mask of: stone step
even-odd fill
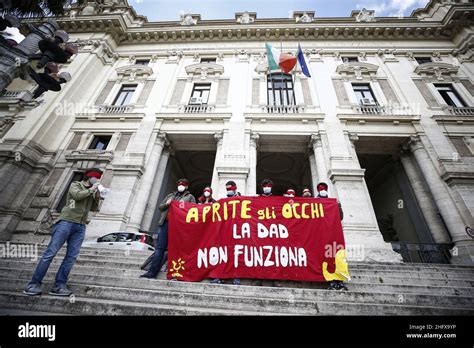
[[[368,292],[378,292],[394,294],[403,294],[407,293],[422,294],[433,294],[451,296],[474,296],[474,289],[470,287],[434,286],[413,285],[401,284],[393,284],[385,283],[376,285],[362,282],[355,283],[351,282],[346,284],[350,291]],[[157,281],[150,281],[134,277],[115,277],[108,275],[101,274],[99,275],[81,274],[73,272],[69,280],[79,283],[88,284],[109,285],[124,281],[132,287],[145,288],[153,288],[162,283],[167,281],[163,272],[160,273]],[[325,283],[307,282],[299,282],[263,280],[261,285],[264,287],[274,287],[278,289],[326,289],[327,285]],[[24,281],[25,285],[31,278],[33,271],[24,270],[19,272],[14,270],[0,270],[0,276],[9,277],[21,277]],[[242,285],[256,286],[258,281],[250,279],[242,279]],[[201,282],[187,282],[188,286],[199,286],[203,284],[211,282],[207,279]],[[53,279],[55,274],[54,272],[48,272],[46,279]]]
[[[281,315],[294,314],[281,310],[276,313],[262,310],[247,310],[231,308],[230,303],[227,309],[208,307],[191,307],[178,303],[171,304],[143,303],[121,300],[110,300],[76,296],[72,302],[69,298],[58,298],[47,295],[36,297],[30,297],[16,293],[0,291],[0,308],[24,309],[25,307],[35,311],[53,311],[57,313],[89,315]],[[470,315],[474,313],[472,309],[452,308],[444,308],[429,306],[409,306],[401,304],[382,304],[321,301],[312,304],[314,309],[310,314],[315,315],[444,315]],[[179,299],[185,299],[182,295]]]
[[[375,269],[394,270],[417,271],[440,272],[438,271],[455,272],[469,272],[474,273],[474,266],[456,265],[447,264],[409,263],[392,264],[388,263],[369,263],[357,261],[349,261],[349,269]],[[99,252],[92,252],[84,251],[84,247],[78,259],[91,260],[107,260],[110,262],[128,262],[141,265],[152,253],[134,254],[129,255],[124,253],[117,255],[102,254]],[[64,257],[65,253],[62,249],[57,256],[61,258]],[[42,256],[40,252],[38,256]]]
[[[204,284],[212,285],[211,290],[220,289],[219,285],[209,284],[210,280],[206,280],[202,282],[174,282],[166,280],[164,272],[160,272],[158,280],[141,279],[136,277],[130,277],[126,275],[112,276],[106,273],[100,274],[89,274],[82,272],[73,271],[69,281],[82,284],[113,286],[115,284],[121,284],[126,287],[149,289],[161,289],[164,285],[169,289],[170,284],[185,284],[190,289],[195,289],[192,291],[202,292]],[[393,296],[408,294],[430,294],[444,296],[466,296],[474,297],[474,289],[470,287],[434,286],[425,286],[417,284],[410,285],[402,284],[390,284],[386,283],[377,285],[361,282],[351,282],[346,284],[350,291],[369,293],[384,293]],[[303,285],[302,282],[275,282],[270,280],[268,281],[263,281],[259,289],[265,288],[274,289],[280,293],[282,289],[296,291],[302,291],[316,289],[326,289],[327,285],[325,283],[305,282]],[[0,277],[23,279],[23,285],[19,288],[23,288],[31,278],[33,270],[20,270],[0,269]],[[258,281],[247,279],[242,279],[243,289],[247,286],[256,286]],[[45,279],[54,279],[55,272],[48,272]],[[240,289],[241,287],[230,285],[230,288]]]
[[[351,283],[365,282],[374,284],[374,285],[386,282],[398,284],[416,284],[428,286],[444,286],[448,285],[456,287],[472,287],[474,283],[474,280],[438,278],[412,278],[397,274],[373,275],[368,274],[364,275],[359,275],[352,273]],[[72,274],[83,273],[100,275],[106,273],[112,276],[120,277],[124,276],[129,277],[139,277],[144,271],[137,269],[110,268],[84,265],[78,263],[74,266]],[[0,270],[6,270],[10,269],[17,270],[23,270],[32,274],[35,267],[35,262],[22,262],[12,261],[10,262],[0,264]],[[62,260],[53,260],[50,271],[52,272],[56,272]]]
[[[449,264],[421,263],[394,263],[378,262],[356,261],[349,260],[349,265],[354,266],[361,265],[366,267],[403,268],[435,268],[440,267],[452,269],[473,269],[474,265],[472,266]],[[153,252],[149,251],[129,250],[131,251],[113,249],[101,248],[81,247],[81,255],[102,255],[122,257],[125,256],[128,258],[146,259]],[[43,252],[46,246],[41,244],[38,248],[39,255]],[[62,254],[66,251],[66,246],[63,246],[58,254]]]
[[[276,311],[289,305],[285,312],[302,313],[307,310],[310,315],[314,309],[312,303],[322,301],[337,301],[361,303],[392,304],[462,308],[474,308],[474,296],[452,296],[429,294],[398,294],[371,292],[315,290],[246,286],[241,286],[204,284],[200,287],[191,286],[187,283],[178,282],[175,290],[170,292],[170,287],[162,284],[153,288],[147,288],[132,286],[126,281],[119,280],[112,286],[71,282],[69,284],[77,296],[111,299],[116,300],[126,300],[131,296],[142,302],[169,302],[178,301],[181,305],[183,301],[188,305],[195,303],[202,305],[227,308],[229,303],[241,306],[247,305],[253,308],[261,306],[263,311],[266,307],[272,311]],[[22,279],[1,277],[1,291],[20,291],[24,288],[26,281]],[[53,279],[49,278],[43,287],[43,291],[47,291],[52,287]],[[276,304],[271,301],[278,301]]]
[[[395,275],[412,279],[424,279],[426,278],[444,280],[461,280],[474,281],[474,270],[464,270],[452,272],[447,272],[442,269],[436,272],[431,270],[424,271],[402,270],[374,269],[352,268],[350,271],[352,276],[379,276],[381,277]],[[143,262],[136,262],[132,263],[127,259],[121,259],[116,262],[106,259],[102,260],[79,257],[75,265],[77,265],[101,268],[112,268],[126,270],[139,270]],[[5,267],[18,267],[18,263],[29,264],[34,268],[36,263],[36,261],[16,259],[0,259],[0,266]],[[62,261],[62,257],[56,257],[52,264],[58,264]]]
[[[350,266],[354,266],[361,265],[365,267],[371,267],[406,268],[411,268],[415,267],[425,269],[423,268],[441,267],[449,269],[470,269],[474,268],[474,265],[472,266],[449,264],[418,263],[385,263],[377,262],[355,261],[349,260]],[[130,251],[115,249],[83,247],[81,249],[81,255],[102,256],[114,257],[115,256],[120,258],[125,256],[129,259],[135,259],[143,260],[151,254],[150,251],[128,250]],[[41,254],[47,245],[38,245],[38,253]],[[66,245],[62,247],[59,253],[60,254],[64,253],[66,249]],[[23,242],[18,244],[24,244]]]
[[[231,312],[233,311],[208,308],[187,308],[187,306],[154,304],[150,303],[140,303],[129,301],[99,300],[94,298],[89,298],[75,297],[73,302],[68,298],[64,298],[48,295],[43,295],[39,297],[30,297],[22,294],[0,291],[0,306],[3,310],[7,309],[22,310],[26,308],[32,311],[51,312],[71,315],[130,315],[134,316],[145,315],[149,316],[164,315],[248,315],[274,315],[282,313],[247,311]]]

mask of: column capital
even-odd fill
[[[222,143],[223,137],[223,132],[222,131],[214,133],[214,136],[213,134],[214,139],[218,145],[221,143]]]
[[[171,144],[167,136],[167,133],[165,132],[159,132],[157,136],[156,143],[161,145],[164,147],[170,147]]]
[[[406,151],[415,152],[416,150],[424,148],[424,146],[422,142],[420,137],[417,135],[413,136],[409,136],[411,137],[402,145],[402,149]]]
[[[311,134],[310,140],[309,143],[309,147],[322,147],[322,139],[320,135],[321,134]]]
[[[357,133],[348,133],[348,137],[352,146],[354,147],[355,146],[355,142],[359,140],[359,137]]]
[[[259,133],[253,132],[251,132],[250,137],[250,145],[255,147],[258,148],[259,142],[259,137],[260,139]]]

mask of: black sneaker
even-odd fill
[[[140,278],[147,278],[151,279],[156,278],[156,275],[151,274],[153,273],[148,272],[146,273],[145,273],[141,275],[140,274]]]
[[[330,290],[338,290],[338,286],[336,281],[330,281],[329,285],[327,289]]]
[[[53,288],[49,293],[51,295],[56,296],[60,296],[67,297],[72,295],[74,293],[65,285],[61,285],[63,286],[58,286]]]
[[[37,284],[30,284],[24,289],[23,293],[29,296],[34,296],[41,295],[42,293],[41,286]]]
[[[337,281],[336,286],[337,288],[335,289],[339,290],[348,291],[348,289],[344,283],[342,282],[344,281]]]

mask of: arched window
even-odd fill
[[[274,105],[278,106],[285,105],[296,105],[294,90],[293,80],[291,74],[275,73],[271,73],[267,75],[267,95],[268,105]]]

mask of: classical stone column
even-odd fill
[[[355,261],[374,262],[386,262],[397,263],[402,262],[402,257],[397,253],[393,249],[390,242],[385,242],[378,226],[377,220],[368,189],[364,178],[365,170],[360,167],[355,149],[354,143],[358,138],[354,133],[348,137],[345,137],[345,146],[351,159],[345,167],[331,167],[328,174],[335,193],[329,196],[334,197],[337,192],[337,198],[340,202],[344,213],[343,226],[344,236],[349,260]],[[335,162],[340,165],[343,162]]]
[[[326,165],[322,143],[321,137],[320,135],[312,134],[311,137],[311,145],[313,149],[315,157],[317,174],[318,178],[318,182],[326,182],[329,186],[328,171]],[[316,190],[316,187],[313,188]]]
[[[132,210],[130,215],[130,219],[126,228],[129,231],[137,231],[142,227],[141,225],[145,210],[156,174],[159,161],[164,147],[169,144],[165,133],[159,133],[152,149],[152,152],[146,165],[147,166],[144,174],[141,179]]]
[[[312,192],[313,196],[314,196],[316,189],[317,183],[318,185],[318,180],[317,167],[314,153],[312,151],[312,145],[309,145],[309,148],[311,148],[311,151],[308,151],[308,157],[310,164],[311,174]]]
[[[219,187],[219,180],[217,168],[222,160],[222,152],[223,136],[223,132],[218,132],[214,133],[214,139],[216,143],[216,154],[214,163],[213,174],[211,182],[211,186],[213,190],[213,195],[214,197],[218,197],[219,193],[222,188]]]
[[[403,150],[400,159],[415,196],[431,234],[436,243],[450,243],[451,239],[444,227],[443,227],[434,207],[431,199],[423,184],[423,180],[418,171],[409,153]]]
[[[256,195],[257,175],[257,155],[259,138],[259,134],[252,132],[250,135],[250,146],[249,151],[250,149],[249,158],[249,175],[247,181],[247,195]]]
[[[420,168],[424,178],[434,198],[434,200],[447,227],[452,240],[455,244],[451,261],[453,263],[462,263],[471,264],[474,256],[474,243],[472,239],[466,232],[466,226],[461,215],[457,209],[455,204],[450,195],[447,185],[440,177],[419,137],[412,137],[404,147],[411,150]]]
[[[163,181],[166,169],[168,164],[171,151],[171,146],[166,146],[168,144],[165,144],[165,149],[163,149],[159,162],[156,174],[154,179],[142,222],[142,229],[145,231],[150,231],[151,226],[159,201],[158,203],[159,196],[163,187]]]

